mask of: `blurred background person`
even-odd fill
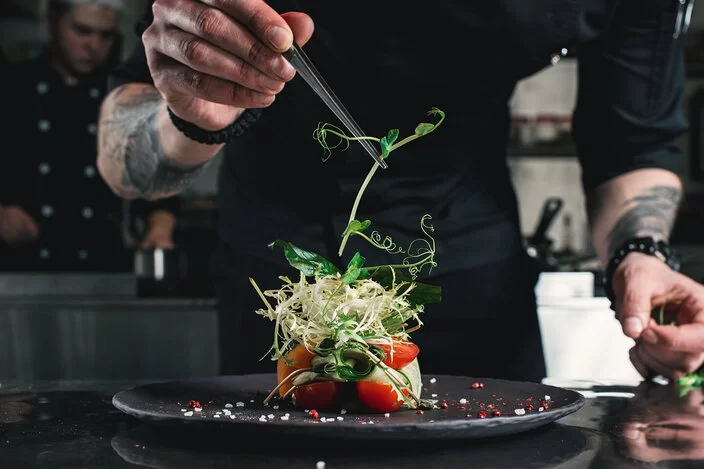
[[[48,43],[40,55],[7,65],[5,101],[12,116],[4,131],[20,144],[17,152],[4,151],[0,158],[0,271],[126,271],[132,269],[133,258],[129,254],[133,248],[174,248],[173,235],[179,205],[177,197],[158,201],[125,202],[114,195],[99,176],[95,166],[97,142],[96,122],[107,84],[107,72],[120,62],[122,38],[118,29],[123,0],[49,0],[47,10]],[[134,230],[134,220],[139,220],[144,228],[140,233]]]

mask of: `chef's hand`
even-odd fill
[[[228,126],[247,108],[263,108],[273,103],[275,96],[295,74],[295,70],[280,54],[291,46],[294,36],[298,44],[303,45],[310,39],[314,28],[312,18],[300,12],[277,13],[263,0],[155,0],[152,7],[154,18],[152,23],[142,36],[148,63],[154,83],[168,105],[177,116],[208,130],[216,130]]]
[[[699,389],[693,389],[680,398],[674,385],[665,386],[655,385],[651,383],[643,383],[637,388],[635,397],[629,401],[628,406],[623,416],[623,423],[617,426],[617,433],[621,437],[619,442],[628,457],[639,461],[655,463],[660,461],[691,460],[700,460],[704,458],[704,393]]]
[[[674,271],[656,257],[631,252],[614,272],[613,283],[615,295],[615,308],[625,334],[636,340],[636,344],[630,351],[630,359],[637,371],[645,378],[660,375],[670,379],[676,379],[701,367],[704,363],[704,286],[682,274]],[[667,316],[661,325],[657,319],[662,308]]]
[[[173,239],[173,232],[176,220],[173,214],[163,210],[159,210],[152,213],[149,218],[147,232],[139,245],[141,249],[164,249],[169,250],[175,247]]]
[[[37,224],[31,216],[23,209],[16,205],[10,205],[6,206],[0,206],[0,239],[4,240],[8,245],[14,247],[29,243],[37,238],[39,234],[39,229]]]

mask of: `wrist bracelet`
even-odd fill
[[[262,113],[262,109],[246,109],[233,123],[222,129],[214,131],[208,131],[190,122],[186,121],[175,115],[171,109],[167,105],[167,110],[170,118],[175,127],[188,138],[197,142],[209,145],[226,143],[241,135],[255,123]]]
[[[624,242],[611,258],[608,264],[605,272],[604,283],[606,294],[611,303],[611,309],[614,309],[614,305],[615,293],[612,286],[613,276],[616,269],[628,254],[635,252],[651,255],[660,259],[671,268],[678,272],[680,268],[680,262],[679,257],[676,252],[670,245],[663,241],[656,241],[650,237],[635,237]]]

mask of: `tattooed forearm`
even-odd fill
[[[116,93],[112,107],[101,121],[101,156],[109,160],[114,171],[119,173],[119,193],[132,198],[137,197],[151,199],[174,195],[187,188],[204,170],[207,164],[202,164],[195,167],[182,168],[167,159],[157,127],[156,118],[161,102],[161,97],[155,89],[146,86],[139,92],[131,92],[129,96],[121,96],[120,91]]]
[[[676,187],[664,185],[660,186],[653,186],[641,194],[630,199],[625,202],[625,211],[615,223],[608,234],[608,247],[610,254],[614,251],[629,238],[635,236],[651,236],[656,239],[667,239],[671,231],[682,194],[680,189]]]

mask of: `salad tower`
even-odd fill
[[[424,215],[420,221],[421,237],[404,247],[375,230],[368,232],[372,224],[370,220],[359,221],[355,216],[363,194],[380,165],[374,163],[358,192],[338,252],[341,257],[349,238],[357,235],[374,248],[399,256],[399,264],[367,266],[365,256],[356,251],[344,269],[325,258],[282,239],[268,244],[272,249],[280,248],[290,265],[299,271],[299,278],[279,277],[283,283],[279,289],[262,291],[253,279],[249,279],[265,305],[255,312],[274,322],[274,341],[267,355],[277,363],[277,385],[266,398],[265,404],[273,398],[291,401],[299,407],[323,410],[338,406],[372,412],[391,412],[403,406],[410,408],[433,407],[432,401],[421,399],[421,376],[417,357],[420,351],[411,338],[411,333],[422,326],[421,314],[426,304],[441,301],[440,288],[415,280],[426,266],[429,272],[434,266],[435,245],[430,215]],[[339,128],[330,124],[319,125],[312,134],[325,150],[325,161],[337,147],[345,149],[350,141],[364,139],[378,143],[384,160],[394,150],[435,130],[446,118],[443,111],[433,107],[427,114],[437,122],[417,124],[413,134],[399,141],[399,129],[392,129],[383,137],[349,137]]]

